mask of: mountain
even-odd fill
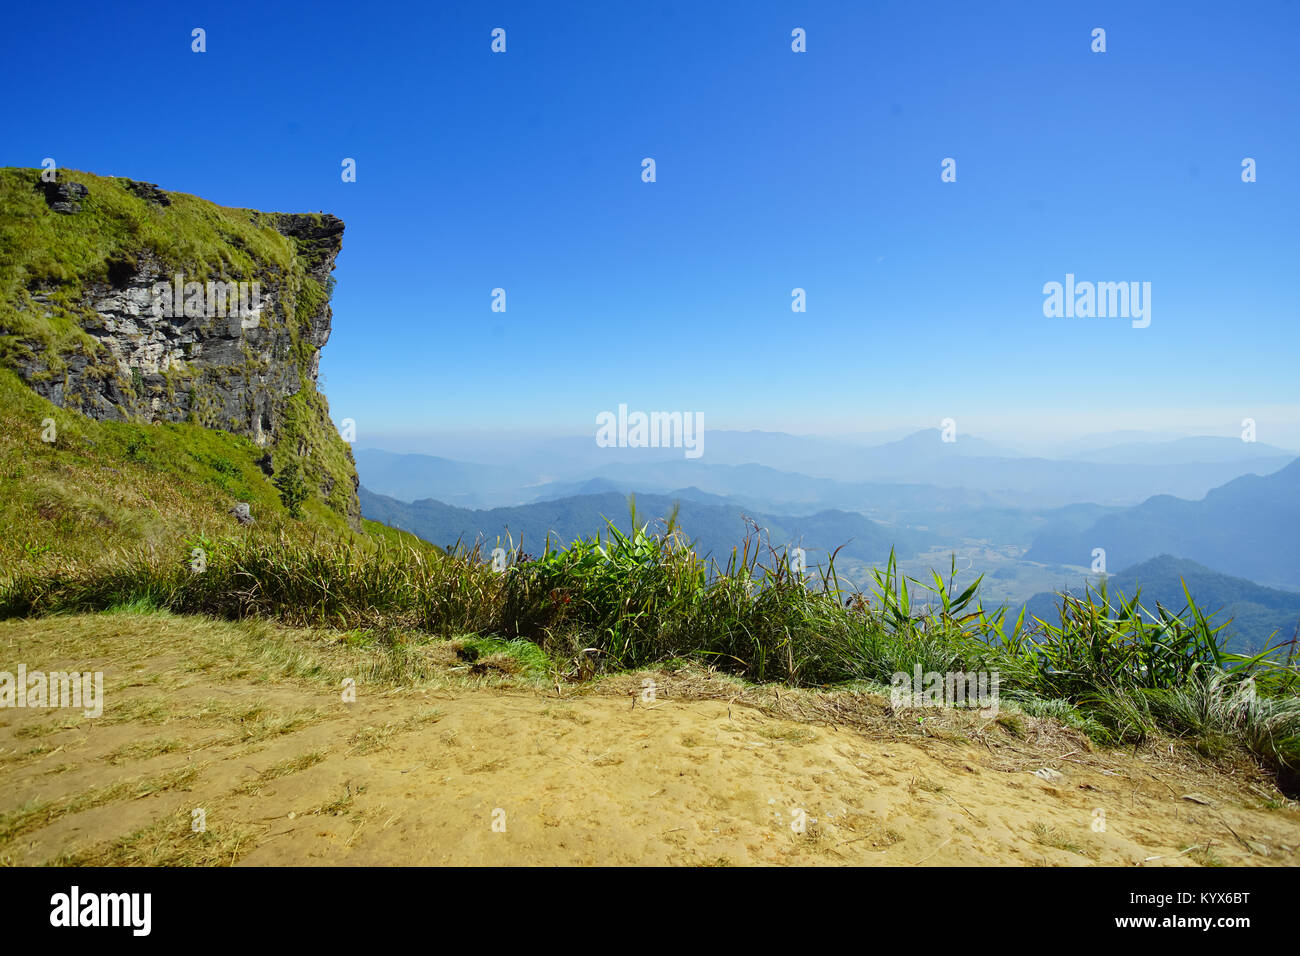
[[[1193,561],[1164,554],[1109,576],[1107,585],[1113,597],[1115,590],[1129,598],[1140,590],[1143,605],[1154,612],[1157,602],[1175,613],[1185,607],[1184,580],[1193,599],[1206,615],[1214,611],[1213,625],[1232,621],[1224,632],[1228,649],[1237,653],[1252,654],[1293,636],[1300,618],[1300,593],[1261,586],[1248,580],[1219,573]],[[1051,621],[1060,601],[1056,594],[1045,592],[1035,595],[1025,603],[1029,614]],[[1083,587],[1071,591],[1081,595]]]
[[[1097,463],[1150,465],[1169,464],[1195,464],[1215,462],[1254,462],[1293,457],[1293,453],[1277,447],[1257,442],[1244,442],[1238,438],[1209,436],[1200,436],[1160,442],[1130,442],[1082,452],[1067,456],[1072,459]]]
[[[423,498],[433,498],[464,507],[488,507],[500,503],[501,499],[518,502],[525,488],[537,481],[533,473],[506,465],[469,463],[421,454],[400,454],[374,449],[358,449],[354,453],[358,471],[367,487],[376,493],[408,501]]]
[[[903,510],[896,513],[896,521],[905,525],[923,527],[954,546],[964,539],[985,541],[997,545],[1012,545],[1020,549],[1027,548],[1039,535],[1080,531],[1090,526],[1104,515],[1121,510],[1113,506],[1082,503],[1053,509],[1038,510],[1006,507],[986,507],[956,508],[944,511],[930,510]]]
[[[672,491],[668,496],[674,500],[692,501],[698,503],[725,506],[738,506],[737,502],[728,496],[716,495],[705,492],[698,488],[693,486]]]
[[[630,524],[627,497],[618,493],[584,495],[487,510],[469,510],[430,499],[408,503],[373,493],[362,485],[360,496],[364,517],[413,533],[438,546],[449,547],[458,541],[468,546],[481,538],[488,550],[508,541],[530,553],[540,553],[549,533],[552,546],[605,532],[607,518],[626,531]],[[920,532],[883,526],[858,514],[830,510],[808,516],[771,515],[749,512],[739,506],[697,501],[685,496],[638,494],[636,500],[640,520],[654,524],[679,504],[678,523],[699,551],[722,562],[744,539],[748,529],[746,515],[757,521],[777,547],[790,542],[806,549],[808,565],[816,565],[829,552],[844,544],[842,555],[865,562],[882,563],[893,547],[900,558],[913,556],[932,539]]]
[[[763,464],[723,465],[707,461],[668,461],[606,464],[587,477],[605,477],[630,486],[669,488],[694,485],[712,493],[735,495],[764,501],[766,507],[837,507],[865,510],[878,507],[877,494],[894,494],[911,485],[910,498],[942,505],[959,499],[964,506],[1001,505],[1029,508],[1054,508],[1081,502],[1130,507],[1157,493],[1200,496],[1212,488],[1248,472],[1264,472],[1285,466],[1290,458],[1270,458],[1257,463],[1213,462],[1196,465],[1121,465],[1028,458],[1012,459],[965,456],[948,444],[947,451],[931,449],[897,465],[883,459],[864,469],[856,480],[820,478]]]
[[[1105,548],[1108,567],[1134,565],[1164,553],[1198,562],[1221,573],[1235,575],[1271,586],[1300,589],[1300,458],[1280,470],[1264,476],[1246,475],[1208,492],[1202,500],[1186,500],[1166,495],[1153,497],[1135,507],[1101,517],[1083,531],[1058,530],[1038,536],[1025,557],[1030,561],[1088,566],[1094,548]]]
[[[886,513],[896,510],[932,510],[1018,504],[1017,497],[926,485],[835,481],[757,464],[727,465],[680,460],[647,460],[609,463],[577,477],[538,482],[536,476],[557,471],[523,452],[520,462],[535,462],[537,469],[528,464],[473,463],[432,456],[364,448],[355,452],[360,480],[370,491],[407,501],[428,497],[465,507],[490,508],[597,493],[638,491],[667,495],[680,488],[696,488],[696,492],[732,499],[733,504],[776,513],[806,513],[831,508]]]
[[[1096,433],[1092,433],[1072,438],[1048,442],[1043,452],[1048,457],[1070,458],[1076,455],[1117,445],[1149,442],[1154,443],[1164,442],[1186,437],[1186,433],[1166,430],[1142,430],[1127,429]]]
[[[496,449],[459,439],[434,457],[367,450],[357,452],[361,481],[373,490],[405,500],[429,497],[471,507],[495,507],[589,492],[593,479],[609,482],[604,487],[660,493],[691,486],[739,500],[750,506],[783,513],[839,508],[885,517],[891,507],[912,511],[980,507],[1055,508],[1082,502],[1129,507],[1159,493],[1193,498],[1246,473],[1265,473],[1285,466],[1292,458],[1265,445],[1234,459],[1220,446],[1204,452],[1194,445],[1172,457],[1218,456],[1218,460],[1184,462],[1164,461],[1152,451],[1147,462],[1067,460],[1013,456],[997,445],[967,435],[947,444],[935,428],[876,446],[766,432],[705,431],[703,458],[687,459],[679,448],[600,448],[592,436],[498,442]],[[458,457],[457,449],[489,456],[472,459]]]
[[[30,390],[57,407],[96,421],[149,425],[191,424],[244,437],[265,454],[260,466],[268,474],[290,467],[304,477],[309,493],[355,527],[359,519],[354,462],[317,387],[320,352],[330,337],[332,270],[342,246],[343,222],[327,214],[291,214],[222,207],[199,198],[128,179],[62,169],[48,182],[42,170],[0,168],[0,367],[14,372]]]
[[[956,434],[951,442],[943,442],[943,431],[937,427],[919,430],[902,438],[875,446],[864,452],[864,459],[871,459],[897,467],[906,467],[912,464],[951,460],[953,456],[966,457],[1004,458],[1021,456],[1005,447],[974,436]]]
[[[427,547],[413,537],[361,519],[353,458],[330,416],[316,371],[332,327],[332,269],[342,246],[343,222],[330,215],[277,213],[227,207],[130,179],[63,170],[47,181],[38,170],[0,168],[0,529],[0,578],[28,574],[47,580],[53,569],[95,564],[106,555],[142,555],[167,564],[235,536],[249,544],[346,540],[364,548],[383,540]]]

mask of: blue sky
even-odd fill
[[[408,4],[75,3],[11,10],[0,50],[5,86],[0,164],[35,167],[48,155],[63,166],[140,179],[237,207],[334,212],[347,223],[323,374],[335,419],[354,417],[361,437],[393,432],[535,428],[572,433],[593,430],[596,412],[617,408],[702,411],[707,426],[847,433],[954,417],[969,432],[1005,436],[1201,425],[1233,435],[1242,416],[1258,419],[1260,441],[1300,442],[1296,360],[1300,353],[1300,56],[1300,4],[1053,4],[751,3],[436,3]],[[1151,282],[1152,325],[1134,330],[1126,319],[1045,319],[1042,286],[1069,273],[1082,280]],[[191,28],[207,30],[207,53],[190,52]],[[792,288],[807,289],[807,313],[790,312]],[[489,51],[494,27],[507,30],[507,53]],[[790,51],[792,28],[807,30],[807,53]],[[1257,160],[1258,182],[1241,182],[1242,158]],[[357,182],[341,182],[342,158],[357,159]],[[657,183],[641,182],[642,158],[656,159]],[[940,182],[943,158],[957,160],[957,182]],[[1092,28],[1106,29],[1107,52],[1090,51]],[[507,313],[489,310],[495,287],[506,289]]]

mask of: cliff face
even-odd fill
[[[56,182],[41,182],[39,170],[0,170],[0,360],[49,401],[97,419],[137,422],[188,422],[245,435],[270,452],[268,471],[295,459],[327,504],[355,523],[359,518],[353,457],[333,425],[323,396],[316,390],[320,352],[330,336],[332,271],[342,243],[343,223],[331,215],[266,213],[219,207],[199,199],[128,180],[61,171]]]
[[[31,302],[51,320],[62,307],[79,317],[81,329],[93,342],[57,357],[42,350],[19,356],[16,368],[31,387],[55,404],[76,409],[95,419],[191,421],[248,435],[261,445],[275,441],[284,400],[298,392],[304,379],[316,385],[320,349],[329,340],[331,313],[327,299],[300,304],[292,275],[285,276],[270,269],[238,284],[222,309],[216,302],[220,278],[193,283],[187,310],[185,288],[192,276],[174,273],[149,250],[135,256],[135,266],[116,269],[109,282],[88,282],[80,292],[33,290]],[[324,287],[341,246],[343,223],[333,217],[321,217],[319,226],[300,216],[271,216],[262,219],[287,237],[313,236],[306,273]],[[239,315],[239,292],[258,307],[256,316]],[[175,308],[178,288],[181,308]]]

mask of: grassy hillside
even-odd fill
[[[247,438],[190,424],[145,425],[123,422],[98,422],[56,407],[27,388],[12,371],[0,370],[0,529],[0,572],[14,573],[30,569],[94,563],[120,551],[168,552],[179,558],[188,551],[187,544],[233,537],[261,540],[329,538],[355,535],[342,514],[317,497],[304,503],[301,519],[291,518],[273,481],[258,464],[266,453]],[[432,550],[414,537],[368,521],[357,540],[402,541],[422,551]],[[235,502],[248,502],[255,523],[242,527],[229,513]],[[43,441],[52,421],[54,442]]]
[[[86,342],[67,314],[46,316],[29,307],[32,290],[75,291],[77,287],[110,282],[133,258],[146,251],[155,254],[167,269],[181,270],[188,278],[205,278],[211,274],[224,274],[234,279],[253,279],[266,264],[285,273],[293,271],[296,249],[293,241],[261,222],[257,211],[224,207],[184,193],[166,192],[167,207],[151,203],[132,180],[64,169],[59,180],[83,183],[90,189],[77,215],[61,216],[49,210],[39,178],[40,169],[0,168],[0,313],[13,332],[29,336],[58,351]]]

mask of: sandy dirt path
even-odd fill
[[[344,703],[337,688],[318,682],[217,674],[199,667],[175,681],[177,661],[155,657],[139,665],[99,720],[35,710],[0,710],[0,859],[10,864],[81,863],[292,865],[769,865],[1294,865],[1300,862],[1300,810],[1246,778],[1138,753],[1071,748],[1065,738],[1024,739],[996,730],[977,740],[880,733],[777,717],[737,700],[667,697],[647,703],[636,696],[634,677],[586,689],[510,688],[359,689],[357,703]]]

